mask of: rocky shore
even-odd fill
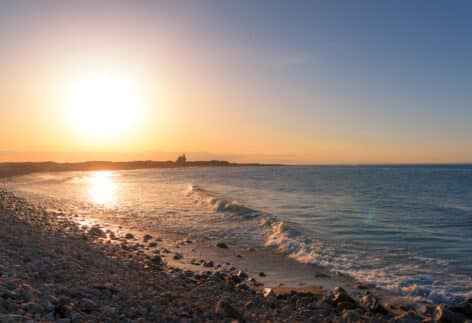
[[[175,260],[180,254],[161,245],[159,237],[148,235],[138,239],[131,233],[122,235],[98,225],[89,227],[78,224],[71,214],[54,212],[40,205],[33,204],[6,191],[0,191],[0,322],[136,322],[251,321],[302,322],[464,322],[472,318],[472,300],[452,307],[429,304],[393,307],[383,303],[368,291],[361,297],[353,297],[340,287],[336,287],[324,295],[293,291],[281,293],[263,286],[257,279],[236,268],[219,267],[210,260],[204,260],[198,270],[182,270],[167,264],[163,254],[172,254]]]

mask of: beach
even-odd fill
[[[234,320],[245,321],[293,321],[336,320],[356,318],[370,320],[388,320],[394,316],[393,308],[391,314],[383,314],[364,309],[346,294],[340,297],[345,301],[327,298],[311,291],[287,292],[276,296],[273,290],[266,290],[257,283],[257,278],[250,277],[236,268],[232,270],[220,270],[207,264],[197,271],[183,270],[167,265],[162,253],[178,255],[176,251],[162,248],[158,237],[145,237],[144,241],[132,235],[118,236],[98,224],[91,227],[81,226],[66,214],[48,211],[6,192],[0,192],[1,238],[0,317],[2,322],[29,321],[46,321],[69,322],[98,321],[112,322],[121,321],[135,322],[180,321]]]
[[[152,225],[150,219],[124,216],[99,208],[81,212],[77,205],[69,206],[61,201],[19,197],[16,193],[2,190],[0,194],[0,321],[11,322],[23,321],[92,322],[228,321],[343,322],[419,322],[424,321],[463,322],[470,318],[472,305],[470,300],[450,305],[414,300],[357,281],[340,273],[336,274],[313,264],[301,263],[271,248],[253,249],[228,239],[213,239],[165,229],[159,230],[160,225]]]

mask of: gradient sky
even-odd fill
[[[196,158],[208,156],[243,161],[306,163],[472,162],[472,40],[472,4],[468,1],[131,1],[32,1],[0,1],[0,160],[83,160],[106,156],[113,159],[172,156],[168,153],[186,151]],[[146,105],[140,109],[137,123],[119,136],[111,138],[89,138],[74,131],[64,107],[64,85],[78,72],[89,69],[100,69],[105,67],[136,78],[146,94]]]

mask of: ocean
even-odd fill
[[[277,166],[243,167],[206,167],[100,172],[76,172],[38,173],[14,178],[0,185],[29,199],[61,206],[65,209],[80,214],[107,213],[138,228],[154,229],[164,232],[183,234],[189,237],[228,241],[245,248],[270,248],[300,262],[314,264],[345,275],[363,283],[435,303],[453,303],[472,296],[472,165],[441,165],[381,166]]]

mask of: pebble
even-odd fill
[[[215,245],[219,248],[227,249],[228,248],[227,244],[226,244],[222,242],[219,242]]]
[[[422,322],[422,318],[412,312],[408,312],[397,316],[390,320],[390,323],[418,323]]]
[[[202,265],[205,267],[209,268],[214,267],[214,262],[212,261],[206,261],[202,262]]]
[[[236,308],[231,305],[231,301],[222,299],[223,300],[219,300],[216,306],[215,312],[225,318],[243,319],[241,314]]]
[[[271,288],[264,288],[263,293],[264,298],[275,298],[276,296],[274,292]]]

